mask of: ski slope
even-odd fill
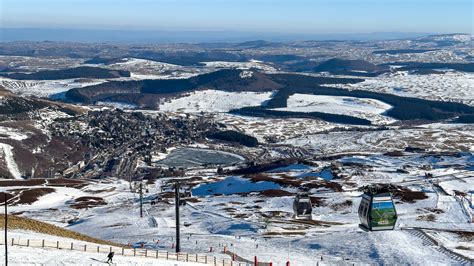
[[[0,144],[0,152],[3,153],[3,156],[6,162],[7,167],[11,175],[16,179],[22,179],[20,171],[16,162],[14,158],[12,150],[13,150],[13,147],[7,144],[1,143]]]

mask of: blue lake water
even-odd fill
[[[309,176],[312,177],[320,177],[325,180],[332,180],[334,177],[330,168],[325,168],[319,172],[310,172],[302,174],[297,176],[299,178],[304,178]]]
[[[309,166],[301,164],[293,164],[284,167],[280,167],[269,171],[267,172],[279,172],[296,171],[300,171],[309,170],[310,168]]]
[[[166,165],[170,167],[178,167],[189,168],[203,166],[211,164],[214,165],[230,165],[244,161],[244,158],[238,155],[227,152],[220,151],[207,149],[193,148],[180,148],[173,151],[164,159],[159,161],[158,164]]]
[[[213,183],[203,184],[197,187],[192,190],[192,194],[195,196],[204,196],[220,194],[227,195],[239,193],[247,193],[251,192],[262,191],[272,189],[279,189],[281,186],[273,182],[266,181],[254,182],[244,178],[235,176],[229,176],[223,180]]]
[[[231,225],[227,228],[216,232],[217,234],[230,235],[235,235],[236,233],[243,232],[247,233],[252,232],[250,233],[255,233],[257,232],[257,228],[254,226],[250,224],[244,223],[240,223],[238,224],[233,224]]]

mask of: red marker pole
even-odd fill
[[[254,256],[254,265],[257,266],[258,265],[258,261],[257,256]]]
[[[290,261],[287,261],[286,266],[290,266]]]

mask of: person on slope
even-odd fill
[[[110,253],[106,256],[108,257],[107,263],[112,263],[113,255],[114,257],[114,252],[108,252]]]

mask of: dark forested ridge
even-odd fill
[[[87,103],[108,100],[118,100],[122,102],[155,108],[152,102],[156,101],[161,97],[175,96],[181,93],[204,89],[213,89],[227,91],[276,91],[271,99],[261,106],[249,107],[231,111],[243,115],[281,117],[295,117],[318,118],[329,122],[362,125],[371,125],[368,120],[348,116],[314,112],[310,113],[277,111],[269,109],[286,107],[288,97],[296,93],[306,94],[353,97],[362,98],[370,98],[382,101],[394,106],[384,114],[399,120],[425,120],[434,121],[448,119],[463,115],[474,114],[474,108],[460,103],[446,102],[425,100],[416,98],[402,97],[391,94],[357,90],[350,90],[328,87],[332,84],[350,84],[364,81],[359,78],[346,78],[316,77],[307,75],[289,74],[266,74],[253,71],[252,77],[240,78],[241,70],[227,69],[204,74],[186,79],[164,80],[118,81],[111,81],[97,85],[69,90],[66,94],[68,100]]]
[[[55,80],[64,79],[85,78],[89,78],[104,79],[111,78],[130,77],[130,72],[122,70],[113,70],[104,68],[83,66],[81,67],[72,68],[57,70],[48,70],[40,71],[32,73],[24,73],[0,74],[2,76],[13,79],[22,80]]]
[[[388,70],[388,68],[383,66],[379,66],[364,60],[347,60],[335,58],[321,63],[312,70],[315,72],[328,72],[334,74],[351,74],[355,72],[361,73],[359,72],[361,71],[369,73],[374,73],[383,72]]]
[[[245,108],[235,109],[230,111],[230,113],[248,116],[261,117],[286,118],[303,118],[320,119],[328,122],[344,124],[361,125],[371,125],[371,122],[368,120],[346,115],[341,115],[328,113],[316,112],[297,112],[281,111],[266,109],[263,107],[243,107]]]
[[[296,87],[286,87],[281,89],[275,94],[273,98],[266,102],[265,108],[279,108],[286,107],[288,97],[296,93],[319,95],[344,96],[362,98],[370,98],[386,102],[394,107],[387,111],[386,115],[390,116],[396,119],[403,120],[414,120],[418,119],[431,121],[452,118],[460,114],[474,114],[474,107],[459,103],[435,101],[406,97],[402,97],[391,94],[381,93],[359,90],[348,90],[337,88],[319,86],[315,84],[311,87],[298,88]]]
[[[241,145],[249,147],[256,147],[258,144],[258,140],[255,138],[237,131],[229,130],[225,130],[227,131],[221,131],[213,132],[208,134],[208,138],[213,139],[221,140],[223,141],[241,144]]]
[[[463,72],[474,72],[474,63],[430,63],[410,62],[393,62],[389,63],[382,64],[383,66],[394,65],[398,65],[403,67],[396,69],[398,71],[426,71],[430,70],[435,71],[438,69],[450,69]]]
[[[256,72],[251,77],[245,78],[240,78],[241,70],[228,70],[221,70],[185,79],[157,80],[125,81],[112,81],[96,85],[80,88],[71,89],[66,94],[66,98],[73,101],[82,102],[93,102],[117,94],[142,93],[149,94],[176,94],[205,88],[228,91],[266,91],[277,90],[283,86],[273,81],[271,78],[264,74]]]

